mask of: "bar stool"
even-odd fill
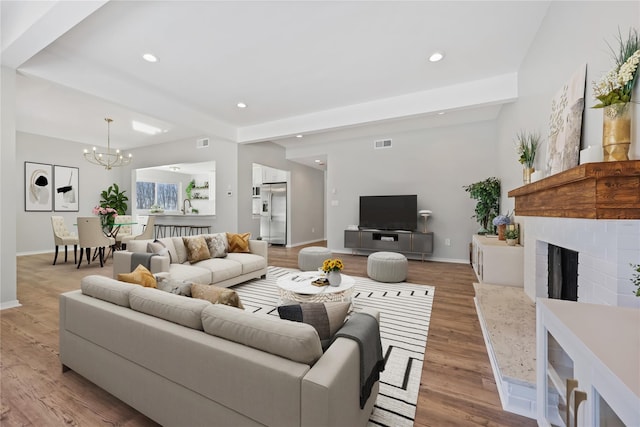
[[[174,236],[180,236],[187,235],[190,230],[191,226],[187,225],[174,225],[172,226],[171,235]],[[183,233],[184,230],[184,235]]]
[[[205,229],[207,234],[210,234],[210,226],[195,225],[191,225],[189,230],[189,234],[191,235],[196,234],[204,234]]]
[[[160,237],[166,237],[166,233],[167,227],[171,227],[171,225],[161,224],[156,224],[155,227],[155,237],[156,239]]]

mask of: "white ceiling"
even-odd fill
[[[361,133],[384,132],[397,128],[434,126],[494,118],[502,104],[518,97],[515,75],[545,15],[550,1],[149,1],[19,2],[2,0],[2,64],[17,69],[17,130],[96,145],[105,145],[106,117],[112,117],[111,145],[126,149],[187,138],[210,137],[245,143],[270,140],[288,147],[322,142],[330,131],[332,140]],[[167,132],[152,137],[131,130],[133,119],[159,127]],[[445,53],[445,60],[431,64],[427,58],[436,49]],[[141,56],[149,51],[160,59],[154,64],[144,61]],[[235,107],[239,100],[248,104],[246,110]]]

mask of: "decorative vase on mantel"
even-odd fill
[[[340,286],[341,282],[341,275],[340,271],[329,271],[327,274],[327,278],[329,282],[330,286],[334,286],[335,287]]]
[[[526,184],[530,184],[531,182],[531,175],[535,172],[535,168],[533,167],[529,167],[525,166],[523,169],[523,183]]]
[[[629,160],[629,153],[631,141],[631,131],[632,103],[616,103],[603,107],[603,161],[618,161]]]

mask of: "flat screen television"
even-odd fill
[[[417,229],[417,195],[390,195],[386,196],[360,196],[359,227],[363,229],[398,230],[413,231]]]

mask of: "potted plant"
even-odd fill
[[[192,198],[192,190],[194,189],[195,185],[195,181],[193,178],[189,183],[185,190],[187,197],[187,199],[191,200]]]
[[[632,284],[636,287],[636,291],[634,293],[636,297],[640,297],[640,264],[631,264],[631,266],[634,271],[632,275],[632,280],[631,278]]]
[[[466,192],[468,192],[471,198],[477,200],[475,208],[475,215],[471,216],[476,218],[481,227],[477,234],[485,234],[490,233],[489,226],[494,217],[498,215],[499,210],[500,190],[500,180],[494,177],[490,177],[485,180],[463,187]]]
[[[124,194],[126,190],[120,191],[118,186],[115,182],[112,186],[109,186],[107,190],[101,192],[102,199],[100,202],[100,207],[105,208],[114,208],[118,215],[124,215],[128,207],[126,201],[128,201],[128,197]]]
[[[505,240],[505,234],[506,228],[511,222],[509,215],[505,215],[499,215],[494,218],[492,222],[493,225],[497,227],[499,240]]]
[[[531,133],[524,131],[518,133],[516,140],[516,150],[519,156],[519,161],[523,166],[523,183],[528,185],[531,181],[531,175],[535,170],[534,166],[536,154],[536,152],[540,143],[540,136],[537,132]]]
[[[631,141],[631,125],[633,121],[632,103],[631,98],[633,94],[634,86],[638,79],[640,60],[640,35],[636,29],[630,29],[627,37],[623,38],[619,30],[618,40],[619,44],[617,50],[609,46],[616,65],[598,81],[593,83],[593,95],[599,102],[591,108],[603,108],[603,161],[614,161],[629,160],[629,152]]]
[[[518,229],[514,227],[515,228],[507,229],[505,232],[505,236],[507,245],[511,246],[515,246],[519,237],[519,233]]]
[[[325,272],[330,285],[331,286],[339,286],[341,282],[341,276],[340,272],[345,267],[340,259],[326,259],[323,263],[322,270]]]

